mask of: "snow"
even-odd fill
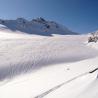
[[[98,50],[98,41],[97,43],[93,42],[92,42],[88,44],[88,46],[93,48],[97,50]]]
[[[8,30],[1,30],[0,33],[0,98],[96,98],[98,97],[98,93],[97,91],[98,87],[97,85],[98,81],[97,77],[98,71],[91,73],[89,72],[91,71],[97,68],[98,68],[98,43],[86,43],[88,35],[54,35],[53,37],[45,36],[40,36],[34,35],[24,34],[18,31],[13,32]]]

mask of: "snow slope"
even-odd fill
[[[0,80],[2,80],[6,78],[10,78],[19,74],[24,73],[25,73],[32,70],[33,69],[37,69],[42,67],[45,66],[49,65],[54,64],[65,62],[67,63],[74,62],[90,58],[98,56],[97,55],[98,51],[92,48],[88,47],[87,46],[84,42],[86,38],[85,36],[77,35],[70,36],[72,35],[64,36],[46,37],[36,37],[24,35],[22,33],[22,37],[17,38],[17,36],[6,39],[1,38],[0,45],[0,60],[4,62],[0,62]]]
[[[97,68],[98,68],[98,48],[94,49],[96,48],[98,43],[96,43],[94,47],[86,42],[87,40],[87,35],[57,35],[52,37],[40,36],[36,36],[24,34],[20,32],[21,33],[13,33],[10,31],[6,30],[2,30],[1,29],[0,34],[2,37],[0,37],[0,98],[97,98],[98,94],[97,90],[98,88],[97,84],[98,79],[96,78],[98,71],[93,72],[95,73],[91,73],[89,72]]]
[[[31,98],[66,98],[64,97],[71,98],[77,98],[75,97],[80,98],[78,96],[82,95],[82,96],[86,93],[82,93],[86,91],[87,93],[88,91],[89,90],[85,90],[95,81],[97,81],[96,77],[98,72],[96,72],[93,74],[89,74],[89,73],[84,75],[84,76],[76,78],[76,80],[73,80],[68,83],[65,82],[76,77],[79,75],[89,72],[89,71],[94,69],[94,68],[98,67],[97,62],[98,64],[98,58],[94,58],[96,59],[92,59],[78,62],[79,63],[67,64],[66,63],[52,66],[50,66],[43,68],[36,72],[30,74],[22,75],[19,76],[12,80],[8,81],[6,81],[4,85],[3,83],[0,87],[0,97],[3,98],[8,98],[6,97],[13,98]],[[46,96],[40,97],[41,95],[42,93],[42,96],[45,91],[46,92],[52,88],[53,88],[61,84],[64,83],[66,83],[60,87],[56,89],[48,94],[44,94]],[[93,88],[93,92],[98,89],[95,85],[96,88]],[[95,93],[94,93],[93,96],[96,94],[97,97],[98,95]],[[70,68],[70,70],[67,70],[67,68]],[[95,98],[95,97],[88,97],[91,98]],[[92,91],[92,88],[88,89],[90,90],[91,89]],[[85,98],[85,95],[84,97],[81,98]],[[92,66],[87,66],[90,65]],[[38,95],[39,97],[37,97]],[[94,65],[96,66],[93,66]]]

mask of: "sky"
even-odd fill
[[[92,32],[98,30],[98,0],[0,0],[0,18],[3,19],[15,19],[21,17],[25,18],[29,20],[30,20],[34,18],[42,17],[48,20],[56,21],[57,22],[66,26],[67,27],[71,30],[75,32],[82,33],[87,33]]]

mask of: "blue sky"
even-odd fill
[[[97,30],[98,30],[98,0],[0,0],[0,18],[7,19],[16,19],[18,17],[23,17],[27,19],[31,19],[39,17],[44,17],[45,19],[52,20],[56,21],[66,26],[73,31],[82,33],[91,32]]]

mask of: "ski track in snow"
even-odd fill
[[[94,70],[87,72],[84,73],[73,78],[69,80],[58,85],[52,88],[41,94],[33,98],[43,98],[49,94],[50,93],[58,89],[64,85],[65,85],[83,76],[89,74],[91,74],[98,70],[98,68],[95,68]]]

